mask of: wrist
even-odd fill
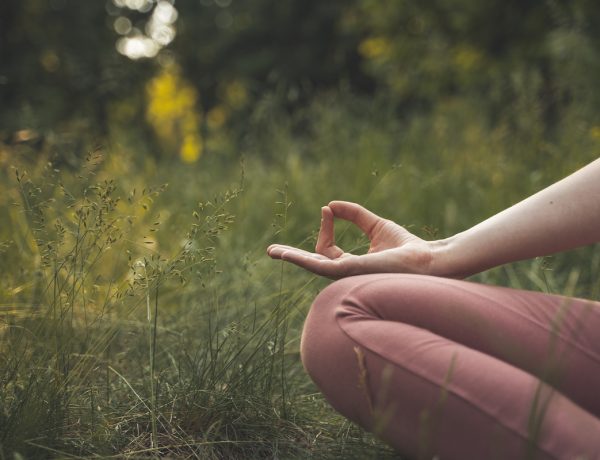
[[[431,253],[432,254],[431,261],[429,268],[429,274],[435,276],[453,278],[463,278],[469,275],[462,270],[459,266],[457,257],[456,256],[456,245],[457,236],[456,235],[446,238],[429,242]]]

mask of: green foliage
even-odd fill
[[[531,138],[551,138],[558,127],[568,117],[589,126],[595,124],[598,108],[598,93],[594,83],[598,77],[600,59],[593,49],[598,39],[596,24],[599,20],[597,9],[588,2],[475,2],[468,0],[440,0],[416,3],[399,0],[382,4],[368,0],[357,1],[354,13],[349,16],[348,27],[362,29],[365,37],[359,46],[365,70],[407,111],[435,108],[444,98],[457,98],[476,101],[482,116],[494,124],[503,124],[515,135]],[[540,121],[532,125],[527,122],[535,117]]]
[[[173,186],[144,186],[148,179],[130,158],[93,151],[75,174],[63,172],[47,161],[22,162],[2,171],[3,201],[0,211],[6,219],[0,238],[3,242],[1,305],[3,309],[0,347],[3,351],[0,363],[0,447],[4,456],[18,452],[28,457],[64,455],[184,455],[206,458],[304,457],[309,452],[335,458],[343,450],[387,452],[350,426],[340,435],[340,419],[327,411],[321,398],[315,398],[298,359],[298,335],[305,309],[316,292],[307,278],[288,283],[281,264],[265,264],[264,249],[274,235],[287,232],[290,204],[281,174],[270,181],[283,189],[279,193],[234,171],[238,185],[233,187],[214,172],[227,166],[217,164],[204,171],[187,171],[176,164],[144,165],[164,168],[160,178],[172,179]],[[248,233],[238,219],[250,215],[249,194],[275,203],[264,223]],[[262,166],[253,163],[252,176],[260,182]]]
[[[592,160],[595,139],[589,136],[574,143],[569,123],[550,141],[522,140],[476,116],[478,107],[459,99],[438,104],[433,114],[402,121],[391,116],[393,105],[384,100],[367,100],[347,94],[330,95],[291,115],[283,115],[275,106],[258,106],[244,140],[245,158],[238,164],[233,144],[225,144],[190,167],[174,162],[142,160],[143,152],[91,151],[78,166],[62,169],[49,158],[30,158],[26,146],[1,151],[0,244],[0,319],[0,446],[5,457],[17,452],[27,456],[153,455],[210,458],[393,458],[393,453],[332,412],[302,370],[298,352],[300,331],[310,301],[326,282],[298,269],[270,260],[263,254],[268,243],[281,242],[313,249],[321,205],[332,199],[356,200],[428,238],[456,233]],[[599,296],[600,253],[593,247],[572,253],[510,265],[478,275],[480,281],[595,298]],[[360,252],[366,249],[365,237],[346,225],[337,226],[341,247]],[[543,121],[523,115],[534,128]]]
[[[385,94],[404,118],[430,112],[446,99],[470,101],[491,124],[501,124],[513,134],[525,137],[552,138],[560,122],[596,127],[600,96],[595,83],[600,75],[598,11],[593,2],[584,0],[567,2],[440,0],[425,2],[355,0],[348,2],[297,1],[284,3],[265,0],[253,2],[225,1],[177,2],[176,37],[155,58],[131,60],[117,51],[119,19],[132,26],[124,37],[140,36],[148,28],[154,9],[152,1],[139,11],[120,0],[97,2],[84,8],[73,0],[40,1],[5,1],[0,8],[0,54],[4,65],[0,77],[0,98],[3,104],[1,141],[22,142],[23,136],[14,134],[24,129],[34,129],[42,143],[51,149],[53,132],[70,133],[83,130],[90,137],[107,135],[125,126],[137,144],[147,142],[147,150],[160,151],[153,144],[153,133],[143,116],[147,104],[146,83],[175,62],[198,95],[197,110],[207,116],[196,117],[203,132],[234,126],[237,140],[246,134],[246,121],[266,97],[275,99],[280,108],[298,110],[324,91],[342,88],[364,95]],[[534,126],[526,122],[533,118],[540,119]]]
[[[448,0],[422,2],[357,0],[328,2],[220,1],[177,2],[177,37],[153,59],[133,61],[116,52],[115,20],[127,17],[135,34],[144,31],[154,4],[146,12],[117,6],[121,1],[92,2],[24,0],[0,2],[0,292],[0,457],[133,456],[181,456],[207,458],[393,458],[397,455],[332,412],[303,371],[298,354],[300,330],[311,300],[326,282],[296,268],[267,259],[265,246],[278,241],[311,250],[315,244],[320,206],[335,198],[356,201],[428,238],[453,234],[531,194],[595,158],[599,145],[600,10],[589,0],[539,2]],[[597,298],[600,294],[600,254],[596,248],[585,248],[567,254],[509,265],[476,276],[477,281]],[[349,250],[364,252],[367,241],[353,227],[339,223],[339,245]],[[185,166],[175,159],[177,149],[191,143],[198,154],[181,156],[197,162]],[[107,147],[88,150],[98,140]]]

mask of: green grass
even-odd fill
[[[467,103],[444,101],[432,114],[402,122],[382,103],[326,96],[295,116],[283,115],[271,107],[258,107],[241,142],[222,141],[191,167],[166,158],[155,160],[115,137],[107,147],[81,154],[80,161],[63,164],[49,153],[31,151],[25,146],[3,146],[0,163],[0,458],[76,457],[171,456],[190,458],[397,458],[395,453],[333,412],[303,371],[298,352],[301,327],[312,299],[327,281],[265,257],[266,245],[278,241],[310,249],[315,243],[320,207],[335,198],[356,201],[426,237],[443,236],[462,230],[592,160],[595,140],[574,135],[570,124],[549,143],[514,135],[501,126],[487,126]],[[479,281],[598,298],[600,253],[593,247],[567,254],[514,264],[476,276]],[[366,239],[347,225],[339,225],[340,246],[360,252],[366,249]]]

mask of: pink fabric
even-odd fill
[[[330,285],[317,297],[306,320],[301,346],[303,365],[334,408],[366,429],[372,431],[401,452],[413,458],[470,459],[600,459],[600,303],[591,301],[420,275],[376,274],[345,278]]]

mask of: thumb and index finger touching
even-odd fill
[[[334,222],[334,218],[340,218],[353,223],[359,227],[366,235],[370,237],[374,227],[382,218],[358,204],[344,201],[332,201],[326,206],[322,207],[321,225],[315,251],[330,258],[337,258],[344,254],[343,250],[335,245]]]

